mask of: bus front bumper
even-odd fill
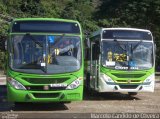
[[[83,96],[81,95],[83,95],[82,90],[83,92],[83,86],[79,86],[78,88],[72,90],[68,90],[52,91],[34,91],[22,90],[18,90],[14,88],[10,85],[8,85],[7,88],[7,97],[9,102],[62,102],[69,101],[82,100]]]
[[[132,84],[118,84],[114,82],[107,82],[102,78],[101,77],[99,81],[98,92],[154,92],[154,90],[155,80],[153,80],[149,83]]]

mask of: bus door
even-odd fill
[[[91,60],[90,64],[91,62],[90,67],[90,72],[91,72],[90,76],[91,74],[90,79],[90,84],[91,88],[96,89],[94,90],[98,90],[98,85],[99,71],[99,57],[100,51],[99,42],[91,42]]]

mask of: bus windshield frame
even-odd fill
[[[10,64],[9,64],[13,71],[14,70],[20,72],[28,73],[41,74],[59,74],[72,72],[77,71],[81,68],[82,61],[81,40],[80,36],[57,35],[42,35],[38,34],[34,35],[30,34],[13,34],[15,35],[11,35],[10,54]]]

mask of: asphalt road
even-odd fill
[[[37,103],[35,104],[29,103],[15,106],[15,105],[6,101],[6,87],[4,86],[0,86],[0,118],[9,117],[16,119],[14,118],[65,118],[74,118],[81,117],[81,118],[85,117],[89,117],[92,115],[89,113],[160,113],[160,80],[156,80],[155,92],[153,93],[138,93],[138,95],[134,96],[128,96],[128,94],[124,93],[109,93],[93,94],[85,92],[84,95],[84,100],[82,101],[76,101],[69,103],[64,104],[58,103]]]

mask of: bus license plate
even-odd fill
[[[63,83],[64,84],[50,84],[50,87],[67,87],[67,84]]]

